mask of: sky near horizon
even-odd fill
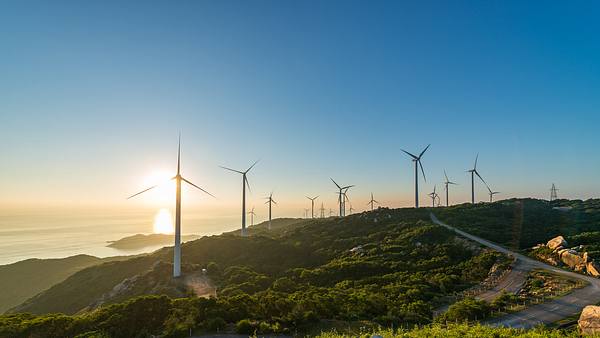
[[[309,202],[304,196],[321,195],[326,208],[336,208],[332,177],[342,184],[355,184],[349,195],[358,211],[365,208],[371,192],[388,207],[412,206],[414,193],[413,165],[401,149],[416,153],[431,143],[423,160],[428,182],[421,181],[421,205],[430,205],[426,195],[436,183],[440,192],[444,169],[459,186],[452,187],[451,200],[456,203],[469,200],[469,170],[479,152],[479,171],[501,198],[532,196],[548,198],[551,183],[557,183],[560,197],[585,199],[598,196],[600,99],[600,5],[591,2],[455,1],[175,1],[4,1],[0,9],[0,206],[116,206],[120,208],[171,205],[171,198],[152,193],[129,202],[124,198],[144,188],[153,172],[175,173],[178,132],[182,135],[182,175],[217,196],[216,200],[186,188],[184,204],[202,206],[206,214],[234,215],[239,212],[241,177],[217,167],[223,165],[242,170],[261,159],[249,175],[252,191],[247,205],[263,208],[263,197],[273,190],[280,216],[300,216]],[[478,200],[488,199],[481,183],[477,188]]]

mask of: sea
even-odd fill
[[[152,246],[134,250],[120,250],[108,247],[109,241],[113,241],[136,234],[149,234],[154,232],[154,219],[159,209],[138,210],[134,211],[120,210],[101,210],[97,209],[89,210],[71,210],[47,208],[31,209],[14,209],[0,210],[0,265],[9,264],[32,258],[62,258],[80,254],[86,254],[102,258],[116,256],[133,255],[155,251],[163,246]],[[239,217],[232,215],[225,215],[205,217],[199,214],[188,213],[182,217],[182,234],[207,235],[214,235],[239,228]]]

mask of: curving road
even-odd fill
[[[434,223],[449,229],[464,237],[479,243],[485,246],[514,257],[518,263],[528,268],[530,267],[544,269],[562,275],[588,282],[587,286],[576,290],[563,297],[542,304],[531,306],[524,310],[494,319],[485,323],[492,326],[502,326],[520,328],[531,328],[541,324],[549,324],[581,312],[584,306],[600,303],[600,279],[561,269],[533,259],[518,253],[509,250],[501,246],[448,225],[438,220],[432,212],[430,216]]]

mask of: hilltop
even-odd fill
[[[432,209],[379,209],[375,211],[356,214],[343,218],[274,220],[272,230],[268,231],[265,222],[249,229],[252,236],[244,238],[236,231],[217,236],[209,236],[183,244],[183,274],[198,276],[218,289],[218,298],[196,298],[185,278],[173,281],[170,276],[172,248],[164,248],[149,255],[120,262],[111,262],[86,268],[11,310],[41,314],[60,312],[73,315],[13,315],[0,317],[9,333],[17,337],[44,329],[58,330],[57,323],[62,323],[56,336],[68,336],[89,331],[101,331],[112,337],[129,337],[143,331],[148,334],[183,335],[190,327],[199,332],[233,329],[239,332],[312,332],[330,329],[334,323],[360,323],[362,327],[427,325],[433,321],[433,310],[445,304],[451,296],[479,284],[505,260],[502,256],[456,238],[454,233],[429,221],[429,213]],[[599,231],[597,200],[551,202],[527,199],[475,204],[434,209],[438,218],[485,238],[522,250],[562,233],[569,238]],[[466,316],[478,315],[474,311]]]
[[[232,234],[205,237],[184,244],[182,249],[184,275],[201,272],[218,287],[218,299],[187,298],[185,284],[180,280],[172,281],[170,274],[172,248],[165,248],[150,255],[121,262],[106,263],[82,270],[16,308],[12,312],[79,314],[66,320],[78,323],[85,321],[87,329],[103,328],[115,336],[130,336],[142,327],[127,324],[131,331],[113,332],[104,321],[115,313],[125,311],[131,315],[153,309],[165,314],[148,332],[159,332],[166,329],[162,324],[165,320],[175,321],[171,330],[182,327],[180,320],[201,321],[193,326],[207,331],[248,320],[250,324],[255,322],[276,332],[310,328],[323,319],[351,321],[360,320],[383,324],[424,324],[432,321],[432,309],[442,303],[445,296],[477,284],[487,277],[489,270],[500,257],[495,253],[464,245],[464,241],[458,241],[452,232],[427,221],[427,210],[398,210],[380,209],[374,212],[357,214],[343,218],[288,220],[273,223],[273,230],[267,233],[262,223],[250,232],[255,234],[245,238]],[[170,313],[213,313],[191,319],[177,318],[166,319]],[[159,298],[147,298],[149,294],[168,295],[181,301]],[[97,311],[87,312],[101,305]]]

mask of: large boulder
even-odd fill
[[[563,236],[558,236],[548,241],[546,245],[550,248],[550,249],[555,250],[560,247],[566,247],[567,245],[567,243]]]
[[[585,335],[600,334],[600,306],[594,306],[590,305],[585,307],[582,312],[578,321],[578,323],[581,333]]]
[[[593,276],[595,277],[599,277],[600,275],[600,268],[599,264],[594,261],[591,261],[587,263],[586,270],[588,274]]]
[[[577,271],[583,271],[586,267],[586,260],[575,251],[568,249],[566,250],[561,250],[559,253],[560,260],[565,264],[571,268]]]

